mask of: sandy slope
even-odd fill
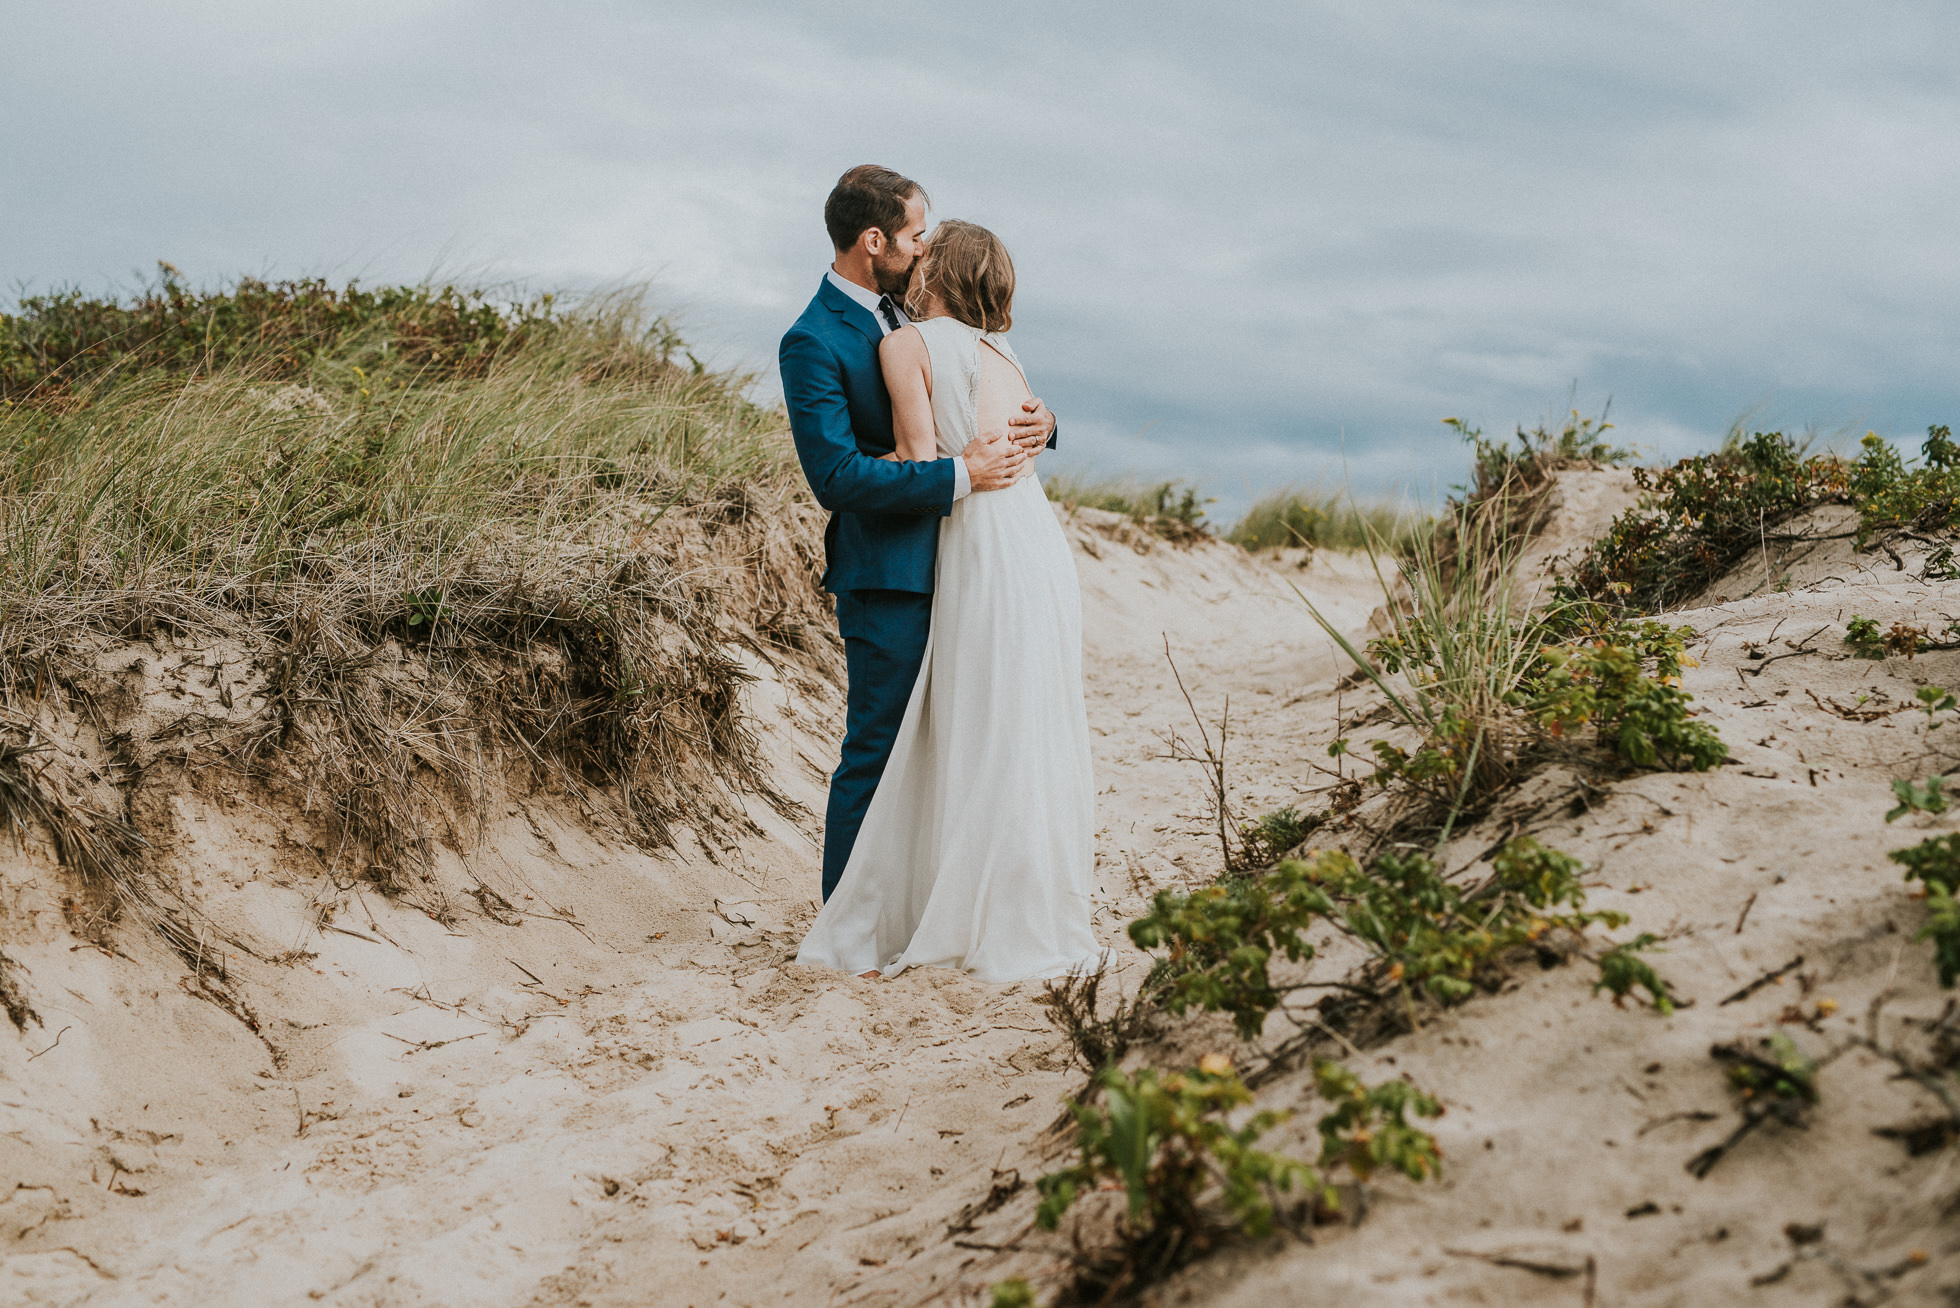
[[[368,893],[337,890],[298,827],[245,790],[190,784],[160,796],[199,904],[268,952],[302,951],[299,965],[255,976],[245,995],[265,1037],[188,992],[180,963],[125,931],[121,955],[76,946],[62,922],[63,879],[42,847],[4,861],[8,946],[46,1025],[0,1041],[0,1303],[432,1303],[820,1301],[943,1234],[944,1216],[989,1187],[992,1166],[1050,1121],[1073,1076],[1028,986],[1001,991],[935,971],[876,986],[788,963],[814,907],[815,834],[752,805],[762,837],[662,860],[600,835],[560,803],[510,797],[469,847],[444,852],[443,879],[491,886],[513,906],[504,925],[472,910],[453,929]],[[1260,714],[1330,671],[1328,649],[1283,579],[1224,546],[1175,551],[1093,511],[1071,525],[1085,590],[1101,798],[1104,935],[1114,944],[1144,883],[1209,874],[1211,835],[1195,771],[1161,759],[1161,732],[1187,718],[1162,651],[1165,634],[1205,711]],[[840,707],[835,689],[750,658],[754,712],[784,789],[819,812]],[[142,694],[165,706],[200,694],[204,652],[130,647],[113,660],[147,667]],[[1341,559],[1294,573],[1349,619],[1367,612],[1360,572]],[[1290,784],[1263,737],[1242,765],[1276,795]],[[1241,632],[1267,634],[1260,660],[1246,661]]]
[[[336,892],[282,817],[218,787],[161,794],[213,915],[313,957],[253,985],[264,1038],[180,986],[183,967],[125,938],[128,958],[73,946],[46,851],[4,861],[8,953],[24,962],[45,1027],[0,1039],[0,1303],[445,1304],[983,1303],[987,1283],[1012,1273],[1052,1286],[1066,1267],[1059,1240],[1028,1235],[1032,1177],[1064,1155],[1048,1124],[1078,1081],[1027,986],[999,990],[933,971],[878,985],[798,968],[787,960],[814,909],[815,835],[755,806],[761,836],[660,860],[602,835],[565,806],[513,799],[444,873],[482,878],[524,915],[511,927],[471,911],[454,929],[370,895]],[[1930,1116],[1932,1099],[1859,1050],[1830,1064],[1810,1130],[1764,1129],[1699,1183],[1682,1166],[1735,1121],[1710,1043],[1773,1029],[1786,1008],[1835,999],[1838,1015],[1786,1028],[1813,1054],[1831,1050],[1882,987],[1896,1016],[1941,1013],[1919,916],[1884,853],[1951,822],[1882,823],[1890,777],[1938,772],[1960,754],[1960,726],[1929,735],[1916,712],[1848,721],[1910,700],[1915,680],[1960,686],[1960,652],[1870,663],[1843,655],[1841,625],[1852,614],[1939,626],[1960,595],[1822,540],[1788,592],[1759,591],[1681,615],[1702,633],[1690,682],[1738,761],[1710,776],[1634,775],[1575,808],[1570,783],[1546,775],[1457,845],[1466,859],[1518,825],[1588,861],[1595,900],[1670,938],[1661,967],[1696,1004],[1668,1020],[1589,996],[1587,964],[1538,972],[1351,1061],[1370,1077],[1406,1071],[1445,1099],[1441,1184],[1378,1183],[1362,1225],[1222,1253],[1162,1289],[1161,1302],[1670,1304],[1939,1302],[1960,1277],[1954,1149],[1915,1159],[1871,1128]],[[1120,931],[1153,887],[1209,879],[1219,860],[1202,774],[1165,757],[1164,733],[1192,726],[1164,654],[1165,639],[1208,727],[1230,706],[1234,798],[1255,814],[1324,786],[1325,741],[1368,709],[1290,586],[1356,630],[1381,598],[1364,561],[1258,564],[1226,546],[1154,547],[1102,514],[1071,523],[1084,590],[1091,722],[1098,738],[1100,930],[1123,977],[1140,970]],[[817,810],[838,720],[835,690],[755,661],[754,709],[784,789]],[[1624,478],[1600,473],[1562,486],[1566,503],[1535,557],[1568,549],[1626,500]],[[1278,1138],[1305,1152],[1313,1099],[1297,1072],[1267,1084],[1261,1101],[1303,1112]],[[1225,1024],[1195,1021],[1162,1057],[1233,1048]],[[1787,980],[1730,1005],[1721,999],[1801,954]],[[1788,1223],[1823,1224],[1824,1240],[1796,1248],[1783,1233]],[[189,685],[156,650],[157,695]]]

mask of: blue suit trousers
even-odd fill
[[[827,901],[840,880],[869,805],[885,769],[924,656],[930,630],[933,595],[908,591],[862,589],[837,592],[835,602],[839,631],[845,643],[848,677],[846,729],[838,768],[833,774],[828,803],[822,873],[822,895]]]

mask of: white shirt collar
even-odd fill
[[[878,309],[880,295],[842,277],[833,268],[826,271],[826,277],[829,282],[870,312],[877,322],[882,335],[888,335],[891,329]],[[911,321],[900,303],[894,298],[898,318],[901,326]]]

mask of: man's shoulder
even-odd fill
[[[785,351],[795,342],[824,342],[835,336],[840,324],[835,314],[824,304],[819,296],[813,298],[802,313],[785,333],[782,339],[782,346]]]

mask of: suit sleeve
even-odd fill
[[[793,329],[781,342],[779,365],[792,432],[801,466],[818,502],[829,511],[895,514],[947,514],[953,503],[954,475],[951,459],[912,462],[877,459],[860,452],[852,429],[840,368],[834,356],[811,332]]]

